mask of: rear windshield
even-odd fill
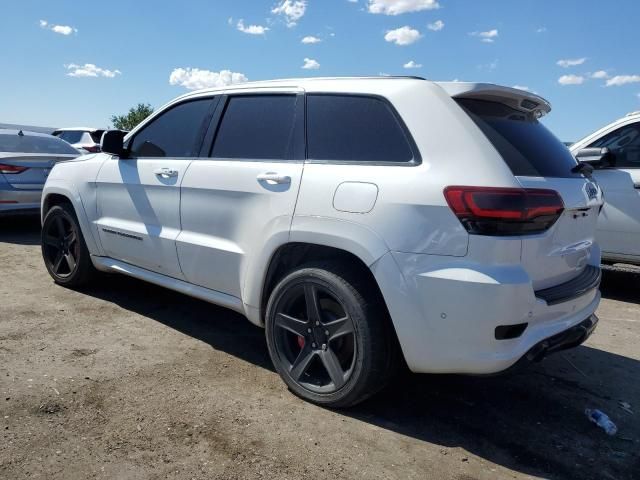
[[[79,143],[82,141],[84,132],[82,131],[62,131],[53,133],[58,137],[62,139],[71,144]]]
[[[19,135],[17,134],[0,134],[0,152],[21,153],[38,153],[61,154],[71,154],[80,155],[80,153],[70,145],[64,141],[52,136]]]
[[[501,103],[474,99],[457,99],[458,104],[467,112],[500,154],[515,176],[556,177],[580,177],[580,173],[572,173],[571,169],[578,164],[566,146],[559,141],[552,133],[537,120],[533,114],[528,114],[514,109]]]

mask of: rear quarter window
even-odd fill
[[[414,154],[409,137],[400,119],[388,102],[380,98],[363,95],[329,94],[308,94],[307,99],[307,139],[308,159],[313,160],[347,162],[406,163],[419,160]]]
[[[552,177],[568,178],[581,177],[581,174],[571,172],[577,163],[567,147],[561,142],[531,113],[526,113],[497,102],[472,99],[456,99],[457,102],[472,119],[496,149],[515,176]]]

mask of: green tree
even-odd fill
[[[111,122],[114,128],[121,130],[131,130],[146,118],[153,113],[154,110],[150,104],[145,104],[141,103],[130,109],[126,115],[115,115],[111,116]]]

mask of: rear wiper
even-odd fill
[[[570,170],[573,173],[578,173],[583,174],[588,177],[590,177],[593,172],[594,168],[590,165],[586,163],[580,162]]]

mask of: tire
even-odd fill
[[[265,317],[267,346],[276,370],[293,393],[306,400],[325,407],[338,408],[351,407],[383,389],[397,368],[399,356],[396,337],[385,306],[375,286],[359,270],[333,262],[308,264],[289,274],[277,284],[270,296]]]
[[[78,288],[88,285],[98,272],[93,265],[73,208],[70,204],[61,204],[53,207],[48,211],[44,219],[41,235],[41,249],[44,262],[48,272],[55,282],[60,285],[72,288]]]

